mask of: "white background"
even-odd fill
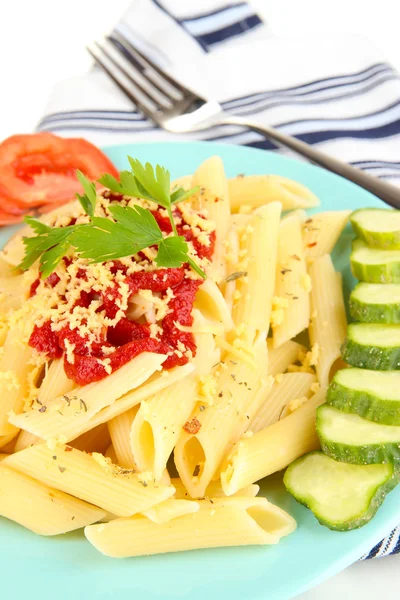
[[[84,49],[85,44],[111,29],[131,0],[0,0],[0,139],[14,133],[31,132],[41,115],[54,81],[87,71],[90,61]],[[330,0],[253,0],[275,33],[281,35],[311,35],[315,32],[346,32],[362,34],[371,38],[383,51],[389,60],[400,70],[400,0]],[[301,596],[301,600],[375,600],[380,597],[390,600],[400,599],[400,556],[356,564],[328,582]],[[181,0],[184,5],[191,0]]]

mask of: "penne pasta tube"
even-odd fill
[[[322,386],[328,385],[336,362],[341,362],[341,346],[345,340],[347,328],[347,322],[343,296],[341,274],[335,272],[330,255],[325,255],[315,259],[310,268],[310,273],[312,285],[311,296],[311,320],[309,332],[311,344],[317,346],[319,356],[316,365],[316,369],[319,382]]]
[[[183,189],[188,190],[192,188],[192,180],[193,176],[191,175],[185,175],[174,179],[171,183],[171,190],[173,190],[180,187],[185,188]]]
[[[319,200],[308,188],[297,182],[277,175],[250,175],[248,176],[239,176],[228,180],[229,193],[232,212],[238,212],[241,207],[248,205],[254,208],[276,201],[281,202],[283,211],[300,208],[309,208],[320,204]]]
[[[6,448],[10,443],[11,445],[13,441],[18,433],[18,430],[16,430],[16,431],[6,436],[0,436],[0,447],[1,449]]]
[[[6,467],[2,461],[0,468],[0,515],[18,523],[37,534],[47,536],[58,535],[81,528],[101,520],[105,515],[104,511],[72,496],[46,486],[25,475]]]
[[[261,207],[252,215],[248,225],[241,234],[240,242],[244,255],[241,268],[238,270],[244,274],[236,279],[236,292],[237,300],[233,307],[233,319],[236,326],[240,326],[246,330],[246,337],[252,341],[254,332],[261,331],[268,331],[270,323],[270,317],[275,284],[276,261],[278,242],[279,222],[281,211],[281,203],[275,202],[271,204]]]
[[[43,380],[38,391],[38,400],[43,404],[40,405],[46,405],[56,398],[70,392],[74,387],[74,382],[67,378],[64,368],[64,364],[62,359],[54,359],[46,370]],[[16,452],[21,450],[36,443],[40,443],[42,439],[27,431],[21,430],[16,442],[14,451]]]
[[[309,396],[312,384],[316,382],[316,376],[309,373],[288,373],[281,375],[281,381],[276,380],[271,390],[263,403],[250,422],[248,429],[254,433],[259,431],[281,419],[284,414],[284,409],[292,404],[294,410],[296,400]]]
[[[15,446],[14,451],[17,452],[24,449],[37,443],[42,443],[43,441],[35,435],[25,430],[21,430],[17,438]]]
[[[325,402],[326,388],[321,388],[313,397],[300,408],[287,417],[262,430],[250,437],[244,438],[238,442],[226,460],[221,473],[221,481],[223,489],[226,495],[230,496],[240,489],[257,481],[288,466],[293,461],[309,451],[319,448],[319,441],[315,424],[317,407]]]
[[[76,449],[90,453],[95,452],[103,454],[109,446],[111,441],[106,422],[86,432],[72,441],[71,444]]]
[[[91,455],[62,444],[56,444],[50,448],[47,444],[38,444],[10,456],[2,461],[2,464],[31,477],[46,485],[75,496],[118,516],[128,516],[143,511],[174,495],[174,487],[154,483],[150,473],[137,474],[113,464],[106,459],[103,455],[95,453]]]
[[[222,546],[276,544],[282,535],[286,535],[295,529],[295,521],[288,515],[284,518],[282,514],[277,512],[265,498],[245,499],[240,503],[213,506],[209,504],[195,513],[179,517],[166,523],[157,524],[142,516],[137,516],[127,519],[117,519],[106,524],[85,527],[85,534],[90,543],[98,550],[107,556],[116,557],[136,556]]]
[[[289,341],[309,326],[310,316],[310,278],[307,272],[301,230],[301,223],[298,217],[290,216],[285,219],[280,226],[279,233],[275,290],[275,296],[280,300],[285,302],[285,306],[278,311],[273,311],[271,321],[273,333],[273,347],[279,347]]]
[[[208,498],[225,497],[225,494],[222,488],[221,484],[219,480],[210,482],[205,492],[204,498]],[[174,497],[178,499],[190,499],[190,496],[180,478],[172,478],[171,483],[175,489]],[[235,495],[249,497],[254,497],[258,494],[260,487],[256,484],[252,484],[238,491]]]
[[[287,370],[288,366],[297,361],[301,352],[306,352],[306,348],[300,344],[291,340],[286,342],[281,346],[277,348],[273,348],[273,342],[271,338],[268,338],[267,342],[268,348],[268,374],[274,376],[280,373],[283,373]]]
[[[198,377],[206,377],[212,370],[213,365],[219,362],[219,353],[215,348],[214,340],[212,334],[196,334],[197,352],[195,359],[196,373],[156,394],[142,401],[139,411],[133,421],[130,436],[131,450],[139,470],[152,472],[156,481],[160,479],[165,469],[168,460],[184,427],[192,412],[199,394],[198,385]]]
[[[223,243],[226,238],[229,229],[230,207],[228,185],[221,158],[217,156],[213,156],[203,162],[194,173],[191,185],[200,187],[200,191],[198,194],[198,205],[201,210],[205,210],[207,214],[207,218],[215,223],[216,229],[216,239],[211,270],[213,279],[218,282],[224,277],[226,266],[224,256],[225,252]]]
[[[22,409],[25,397],[28,390],[28,374],[33,370],[34,366],[31,362],[33,355],[33,350],[21,341],[20,334],[20,329],[18,325],[14,325],[9,329],[0,361],[0,437],[12,434],[16,435],[18,429],[9,423],[9,414],[11,410],[17,413]]]
[[[113,464],[118,464],[118,463],[115,451],[112,444],[107,448],[107,449],[104,455],[105,455],[105,457],[110,459]]]
[[[234,326],[231,314],[228,306],[223,295],[215,282],[208,278],[202,284],[196,294],[194,308],[199,310],[204,318],[208,321],[217,326],[223,325],[223,331],[227,332],[231,330]]]
[[[4,260],[3,256],[3,252],[0,252],[0,276],[1,278],[12,277],[17,277],[18,275],[18,271],[14,270],[10,264]]]
[[[73,389],[69,394],[58,397],[47,404],[44,411],[42,405],[37,404],[34,408],[24,413],[10,417],[10,422],[17,426],[27,430],[45,440],[56,438],[63,436],[65,441],[71,441],[86,431],[85,426],[93,417],[103,409],[109,406],[119,398],[131,390],[137,388],[151,376],[155,371],[159,370],[166,357],[165,355],[149,353],[142,353],[119,369],[100,381],[80,388]]]
[[[112,444],[115,454],[117,464],[126,468],[137,470],[137,466],[133,456],[130,441],[130,435],[132,424],[138,412],[138,407],[136,406],[113,418],[107,422],[109,434],[111,438]]]
[[[339,238],[349,219],[351,211],[347,210],[343,211],[333,211],[318,213],[307,219],[303,224],[303,239],[306,258],[309,260],[313,260],[325,254],[330,254]]]
[[[39,394],[38,396],[42,404],[46,405],[59,397],[72,391],[76,385],[72,380],[68,378],[65,372],[63,358],[53,360],[47,369],[42,383],[39,389]]]
[[[188,491],[193,498],[204,497],[205,491],[222,460],[227,449],[237,440],[237,435],[248,425],[248,412],[258,393],[263,389],[267,367],[267,354],[265,340],[265,335],[260,334],[254,346],[256,364],[256,368],[250,367],[228,354],[217,370],[218,376],[212,376],[209,384],[214,390],[212,394],[213,402],[201,410],[202,402],[195,410],[176,444],[174,454],[175,462],[179,475]]]
[[[103,409],[84,424],[79,423],[75,430],[73,438],[88,431],[101,424],[109,421],[117,416],[134,407],[142,401],[152,395],[183,379],[194,371],[194,364],[189,364],[167,371],[163,371],[160,373],[156,373],[148,379],[145,384],[126,394],[107,407]]]
[[[153,396],[143,401],[133,422],[130,434],[130,441],[133,457],[140,471],[152,471],[157,482],[160,478],[165,468],[169,457],[178,439],[183,427],[190,416],[197,398],[197,383],[195,377],[191,376]]]
[[[171,498],[141,513],[144,516],[154,523],[160,524],[168,522],[181,516],[194,513],[198,511],[200,507],[199,503],[191,500]]]

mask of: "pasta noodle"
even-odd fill
[[[226,504],[214,507],[208,504],[193,514],[185,515],[161,524],[157,524],[142,516],[138,516],[128,519],[116,519],[107,524],[89,526],[85,528],[85,536],[99,551],[108,556],[123,557],[145,555],[210,547],[250,544],[276,544],[282,536],[287,535],[296,528],[295,520],[263,498],[247,499],[243,498],[241,503],[231,503],[226,499]]]
[[[62,444],[57,444],[50,448],[45,444],[38,444],[10,456],[3,460],[2,464],[36,479],[43,484],[73,495],[118,516],[129,516],[147,509],[172,496],[175,491],[173,487],[160,484],[155,485],[150,474],[136,474],[111,464],[100,454],[90,455]]]
[[[240,176],[228,180],[231,208],[232,212],[238,212],[244,206],[248,205],[254,208],[271,202],[278,201],[282,204],[282,208],[284,211],[292,209],[313,207],[319,205],[319,200],[311,191],[301,184],[280,176],[274,175],[252,175],[248,176]]]
[[[160,479],[165,468],[169,457],[173,450],[185,424],[188,420],[192,412],[198,396],[198,384],[195,376],[190,376],[176,384],[168,387],[162,392],[154,395],[143,401],[137,414],[133,421],[130,436],[132,453],[139,470],[152,472],[156,481]],[[213,336],[209,334],[197,334],[198,354],[194,362],[198,365],[197,371],[199,375],[204,375],[212,370],[212,365],[219,361],[219,355],[215,355]]]
[[[274,286],[278,240],[279,222],[281,211],[281,204],[275,202],[259,208],[249,222],[249,224],[241,235],[241,244],[244,254],[243,267],[239,270],[244,274],[236,279],[236,289],[239,298],[233,308],[233,316],[235,325],[246,329],[246,337],[252,340],[253,331],[268,331]]]
[[[16,522],[37,534],[47,536],[58,535],[81,528],[101,520],[106,515],[103,510],[64,493],[41,484],[33,479],[4,466],[4,461],[0,467],[0,515]]]
[[[296,403],[307,398],[311,389],[312,384],[316,382],[316,377],[309,373],[288,373],[282,375],[280,381],[276,380],[270,392],[261,406],[249,424],[248,429],[254,433],[259,431],[279,420],[286,415],[284,411],[288,406],[292,405],[295,411]]]
[[[273,348],[273,343],[271,338],[267,339],[268,347],[268,374],[274,376],[280,373],[284,373],[291,364],[296,362],[301,352],[305,352],[306,351],[305,347],[298,343],[291,340],[286,342],[281,346],[277,348]]]
[[[316,370],[320,384],[326,386],[329,382],[336,362],[341,363],[341,355],[340,348],[346,338],[347,322],[343,296],[341,275],[335,272],[330,255],[325,255],[316,259],[311,266],[310,273],[312,286],[311,295],[311,320],[309,333],[311,344],[316,346],[318,357],[316,361]]]
[[[308,260],[313,260],[325,254],[331,253],[339,237],[348,221],[351,211],[332,211],[315,214],[303,223],[303,237],[306,256]]]
[[[55,399],[47,407],[45,412],[41,411],[41,406],[10,418],[10,422],[23,428],[46,440],[63,436],[65,441],[70,441],[85,431],[85,424],[102,409],[107,407],[130,390],[137,388],[153,374],[156,370],[160,369],[162,363],[165,359],[165,355],[143,353],[125,365],[120,369],[99,382],[90,384],[82,388],[76,388],[71,391],[68,397],[64,395]]]
[[[322,388],[315,395],[300,408],[285,418],[262,430],[250,437],[242,439],[233,449],[227,459],[221,474],[221,481],[224,492],[229,496],[246,486],[286,467],[297,458],[310,451],[319,448],[319,441],[315,426],[316,408],[325,402],[326,388]]]
[[[275,296],[285,302],[285,306],[276,315],[272,320],[273,340],[274,347],[279,347],[290,340],[308,327],[310,319],[310,285],[305,262],[300,221],[297,216],[290,216],[283,221],[280,227],[279,235],[275,291]]]
[[[130,442],[130,435],[132,424],[138,412],[138,407],[136,406],[108,421],[108,428],[112,443],[113,449],[115,453],[116,463],[126,468],[138,470],[134,459]]]
[[[166,523],[181,516],[194,513],[198,511],[200,507],[199,503],[191,500],[171,498],[147,510],[142,512],[142,515],[146,517],[151,521],[158,524]]]
[[[212,405],[205,405],[205,409],[200,410],[201,402],[195,410],[189,422],[197,430],[190,433],[189,427],[180,437],[175,448],[175,462],[179,475],[188,491],[192,497],[203,497],[206,489],[220,464],[227,448],[236,441],[238,433],[245,429],[250,418],[247,412],[251,407],[254,411],[254,401],[258,394],[265,384],[265,377],[267,369],[267,352],[264,335],[260,335],[254,345],[256,364],[256,369],[250,367],[243,363],[239,363],[235,358],[228,354],[212,379],[210,385],[214,388]]]
[[[207,488],[204,495],[205,498],[225,497],[225,494],[222,488],[221,484],[219,480],[215,481],[212,481]],[[190,496],[183,483],[179,478],[171,478],[171,483],[175,489],[174,497],[178,499],[189,499]],[[258,494],[260,487],[256,484],[252,484],[238,491],[235,495],[249,497],[254,497]]]
[[[213,156],[201,164],[193,175],[192,186],[200,186],[199,199],[199,208],[207,211],[207,217],[215,223],[216,227],[216,240],[212,266],[211,268],[213,277],[217,282],[224,278],[225,271],[224,248],[223,242],[226,238],[229,227],[230,207],[228,185],[221,157]]]

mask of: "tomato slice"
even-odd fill
[[[90,180],[97,180],[103,173],[111,173],[115,178],[119,176],[118,171],[107,157],[96,147],[85,139],[62,138],[50,133],[44,132],[35,134],[12,136],[0,144],[0,211],[16,215],[36,207],[55,203],[60,204],[74,199],[76,192],[81,192],[82,188],[76,177],[76,170],[80,169]]]

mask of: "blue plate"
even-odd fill
[[[88,600],[104,598],[120,600],[149,600],[186,597],[191,600],[249,599],[282,600],[292,598],[348,566],[382,539],[400,520],[400,486],[390,494],[375,518],[362,529],[344,533],[333,532],[319,525],[311,512],[296,503],[284,490],[279,475],[263,481],[262,492],[296,518],[299,528],[276,546],[215,549],[119,560],[107,558],[97,552],[85,539],[81,531],[54,538],[41,538],[6,520],[0,520],[0,544],[1,588],[13,598],[29,597],[35,600],[71,600],[71,596]],[[120,169],[128,166],[126,155],[168,167],[174,177],[194,172],[201,161],[214,154],[222,156],[228,176],[240,174],[273,173],[292,178],[308,186],[321,200],[320,210],[354,209],[369,206],[382,206],[382,202],[362,189],[339,177],[313,166],[285,158],[275,154],[250,148],[208,143],[157,143],[108,147],[105,152]],[[335,250],[335,266],[343,273],[346,292],[354,285],[348,265],[349,244],[352,234],[347,229]],[[4,243],[9,234],[5,230],[0,241]]]

